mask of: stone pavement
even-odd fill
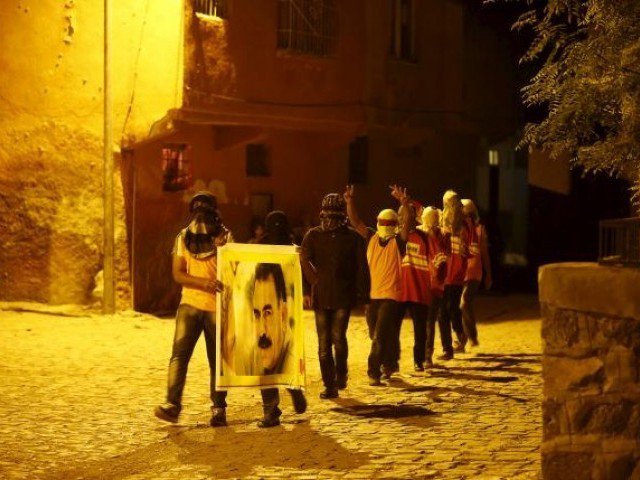
[[[369,343],[363,316],[353,316],[349,329],[351,379],[348,388],[336,401],[321,401],[316,337],[312,315],[307,312],[308,413],[294,416],[289,397],[283,393],[283,426],[261,431],[255,423],[262,413],[259,392],[250,390],[229,393],[228,428],[208,428],[208,370],[203,340],[198,344],[189,371],[181,424],[172,427],[153,418],[152,409],[164,399],[167,367],[173,332],[173,322],[128,312],[112,316],[88,315],[78,317],[0,310],[0,479],[75,478],[133,479],[278,478],[312,479],[321,478],[367,479],[371,478],[534,479],[540,475],[539,446],[541,439],[541,405],[540,324],[534,299],[527,297],[481,297],[479,317],[489,320],[480,324],[481,346],[426,374],[413,374],[411,352],[413,331],[410,319],[403,322],[401,372],[385,387],[369,387],[365,373]]]

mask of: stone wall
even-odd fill
[[[579,480],[584,479],[640,479],[640,271],[634,269],[606,267],[588,263],[550,264],[541,268],[539,276],[540,299],[543,316],[543,371],[544,387],[542,464],[543,478],[550,480],[561,479]]]

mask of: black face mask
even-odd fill
[[[203,257],[209,256],[216,253],[215,238],[219,236],[224,230],[222,223],[217,211],[208,209],[197,209],[193,214],[191,222],[186,230],[185,239],[185,244],[190,253],[196,256]]]

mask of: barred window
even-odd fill
[[[334,0],[278,0],[278,26],[277,45],[279,49],[300,53],[321,56],[331,55],[334,51],[336,35],[336,16]]]
[[[194,12],[199,15],[207,17],[214,17],[224,19],[228,18],[228,11],[227,0],[194,0]]]

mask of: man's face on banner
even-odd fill
[[[269,274],[265,279],[257,279],[255,283],[253,299],[254,328],[263,363],[263,367],[268,370],[275,369],[283,353],[286,329],[287,310],[286,305],[277,294],[276,283],[273,274]]]

